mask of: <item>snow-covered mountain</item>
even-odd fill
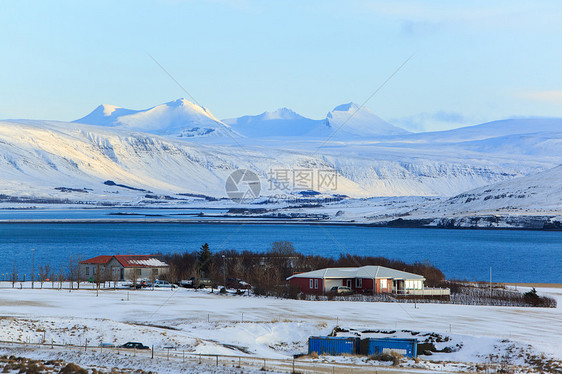
[[[392,139],[397,142],[407,141],[413,143],[455,143],[473,141],[479,141],[487,139],[497,139],[509,137],[513,140],[517,137],[529,136],[529,134],[550,134],[562,133],[562,118],[546,118],[537,117],[533,118],[519,118],[494,121],[482,124],[444,131],[409,134],[405,136],[397,136]]]
[[[448,131],[419,134],[409,133],[382,120],[367,110],[352,103],[338,106],[322,120],[311,120],[285,108],[255,116],[248,116],[220,122],[207,109],[181,99],[146,110],[137,111],[105,105],[75,123],[22,120],[0,121],[0,194],[5,202],[14,197],[53,198],[60,200],[133,203],[144,201],[147,195],[167,196],[168,202],[190,193],[222,198],[226,196],[225,183],[231,173],[238,169],[250,169],[260,177],[262,196],[293,195],[300,189],[312,190],[328,195],[343,195],[355,198],[383,196],[419,196],[458,197],[415,209],[411,215],[438,216],[443,212],[464,214],[471,209],[469,204],[481,199],[481,207],[501,208],[503,191],[497,193],[501,198],[486,198],[485,192],[469,192],[475,195],[463,200],[462,193],[499,182],[507,189],[517,185],[513,178],[529,176],[562,164],[562,119],[520,119],[501,121]],[[545,207],[546,201],[558,203],[547,183],[541,188],[527,188],[540,193],[518,201],[528,201],[530,206]],[[319,171],[332,171],[337,177],[336,185],[320,185]],[[311,172],[310,185],[295,185],[297,171]],[[559,185],[559,174],[546,174],[551,185]],[[526,194],[518,190],[504,193],[508,197]]]
[[[223,122],[229,125],[237,132],[247,137],[254,138],[285,137],[327,137],[332,129],[324,120],[315,120],[304,117],[287,108],[281,108],[272,112],[267,112],[254,116],[246,116],[223,120]]]
[[[304,117],[287,108],[281,108],[273,112],[267,112],[254,116],[246,116],[222,120],[236,131],[249,138],[258,138],[291,137],[303,139],[315,139],[323,141],[329,138],[335,140],[346,140],[361,139],[393,135],[405,135],[409,132],[386,122],[365,108],[360,108],[357,104],[349,103],[338,106],[328,113],[324,119],[316,120]]]
[[[550,166],[551,162],[542,162],[524,157],[499,157],[454,149],[419,150],[414,148],[343,145],[339,143],[326,148],[320,155],[315,148],[291,150],[273,147],[206,144],[187,142],[171,137],[165,137],[132,131],[120,126],[114,127],[94,126],[77,123],[20,120],[16,121],[0,121],[0,168],[2,179],[0,193],[9,196],[33,196],[93,200],[97,201],[114,200],[132,202],[143,200],[147,190],[157,194],[172,195],[182,193],[202,194],[217,197],[225,197],[225,181],[235,169],[252,169],[261,179],[262,195],[290,194],[296,170],[312,170],[315,183],[308,188],[329,194],[346,195],[352,197],[387,196],[451,196],[466,190],[519,176],[527,175]],[[318,186],[318,170],[333,170],[337,175],[337,186]],[[272,180],[271,172],[286,176],[289,190],[279,189]],[[107,180],[143,191],[104,184]]]
[[[423,211],[432,213],[439,212],[447,216],[464,215],[495,215],[508,214],[531,215],[541,215],[553,214],[562,215],[562,165],[539,173],[517,178],[471,190],[452,197],[433,207],[429,207]]]
[[[327,124],[336,131],[354,136],[364,137],[365,136],[377,136],[400,135],[408,134],[408,131],[395,126],[383,120],[365,108],[353,103],[349,103],[338,106],[328,113],[326,119]]]
[[[131,130],[146,132],[152,134],[173,136],[182,138],[205,137],[240,137],[229,126],[215,118],[209,110],[185,99],[179,99],[144,110],[134,110],[122,108],[111,105],[101,105],[88,115],[73,122],[95,125],[124,128]]]

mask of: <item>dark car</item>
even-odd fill
[[[232,289],[249,289],[252,287],[248,283],[240,279],[234,278],[227,278],[226,281],[226,287]]]
[[[149,347],[142,344],[143,343],[135,342],[128,342],[120,346],[119,347],[119,348],[134,349],[150,349]]]

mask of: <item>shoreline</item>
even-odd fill
[[[521,227],[483,227],[473,226],[469,227],[449,226],[431,226],[419,224],[405,225],[396,225],[389,222],[385,223],[351,222],[308,220],[306,218],[296,219],[277,218],[279,219],[265,218],[261,219],[255,218],[225,217],[222,219],[188,219],[166,218],[138,218],[132,219],[114,218],[84,219],[20,219],[0,220],[0,225],[5,224],[109,224],[129,224],[133,223],[146,224],[219,224],[242,225],[301,225],[324,226],[348,226],[378,228],[407,229],[432,229],[455,230],[482,230],[531,231],[558,232],[562,232],[562,228],[543,228]]]
[[[562,289],[562,283],[521,283],[503,282],[499,282],[499,284],[502,284],[507,286],[518,287],[526,287],[543,288]]]

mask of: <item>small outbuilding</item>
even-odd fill
[[[81,279],[87,279],[103,281],[125,281],[123,280],[134,281],[140,279],[156,279],[160,276],[168,273],[169,269],[169,265],[163,261],[162,257],[158,255],[103,255],[79,262]]]

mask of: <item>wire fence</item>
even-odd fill
[[[221,368],[231,372],[241,372],[245,370],[270,371],[285,373],[330,373],[335,374],[350,373],[354,374],[370,373],[387,374],[427,372],[428,368],[411,366],[405,368],[384,366],[371,363],[346,363],[329,361],[323,358],[315,359],[308,357],[289,357],[285,359],[230,355],[207,353],[197,353],[171,348],[129,349],[117,347],[111,347],[99,345],[92,345],[86,340],[83,345],[69,344],[63,344],[43,341],[37,342],[14,340],[10,341],[0,340],[4,348],[16,348],[48,350],[64,349],[79,352],[83,355],[110,354],[121,357],[143,360],[154,360],[154,362],[165,362],[170,365],[204,365],[207,369],[216,368]],[[499,363],[487,363],[477,365],[479,371],[485,373],[510,373],[517,372],[518,367]],[[431,369],[432,373],[466,373],[466,370],[455,371],[455,367],[447,367],[447,363],[442,363],[440,368],[433,364]]]

